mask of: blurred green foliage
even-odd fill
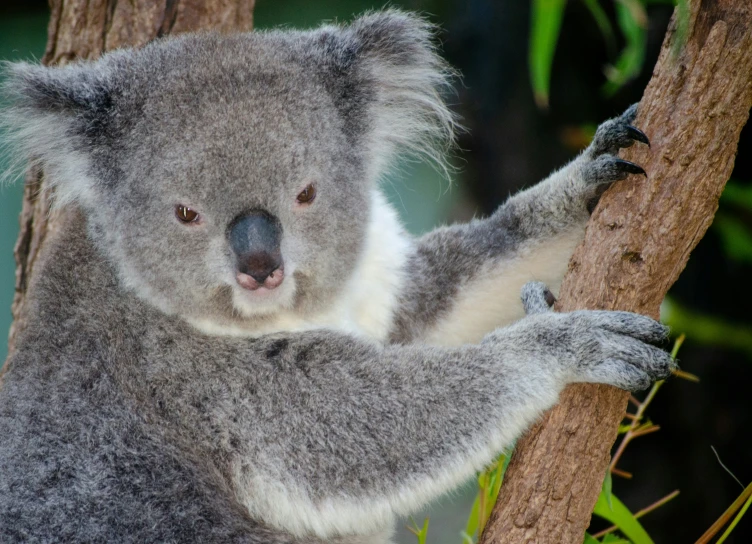
[[[688,0],[613,0],[617,23],[625,44],[614,62],[604,67],[604,74],[607,80],[603,87],[603,91],[606,96],[612,96],[627,83],[640,74],[644,66],[647,39],[648,17],[646,6],[650,4],[677,4],[679,8],[679,44],[683,41],[688,13]],[[551,72],[558,39],[566,6],[568,0],[533,0],[528,60],[531,80],[535,100],[539,107],[547,109],[549,100]],[[610,55],[614,53],[616,39],[612,23],[599,0],[582,0],[595,21],[603,37]]]

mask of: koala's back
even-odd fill
[[[129,300],[119,292],[114,276],[88,243],[80,217],[67,221],[59,237],[50,243],[26,307],[28,325],[19,335],[18,347],[3,378],[0,399],[0,542],[104,541],[109,542],[302,542],[286,534],[273,531],[252,520],[211,464],[188,448],[163,425],[156,425],[139,401],[138,383],[127,383],[128,366],[138,358],[138,337],[128,320],[140,320],[134,309],[120,306],[117,299]]]

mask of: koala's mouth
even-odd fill
[[[275,289],[281,285],[285,278],[284,264],[277,267],[259,274],[240,272],[236,273],[236,280],[239,286],[249,291],[258,291],[260,288],[262,293],[266,290],[271,290]]]
[[[296,292],[296,283],[291,264],[271,273],[266,277],[255,278],[248,274],[236,272],[235,285],[232,291],[232,302],[235,309],[243,316],[250,317],[261,315],[268,315],[293,306]]]

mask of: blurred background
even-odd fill
[[[441,26],[444,55],[464,75],[452,100],[469,130],[461,139],[451,183],[424,164],[407,163],[385,185],[410,231],[421,233],[439,224],[491,213],[509,194],[537,182],[570,159],[587,144],[597,124],[638,101],[649,78],[673,8],[672,2],[649,0],[558,0],[525,2],[518,0],[413,0],[389,4],[423,12]],[[752,383],[752,291],[745,283],[752,273],[752,128],[743,131],[735,169],[714,223],[664,304],[663,316],[676,335],[686,332],[687,340],[679,353],[682,369],[700,377],[700,384],[676,379],[663,386],[647,413],[662,429],[631,444],[618,466],[634,475],[630,480],[614,477],[613,491],[634,513],[678,488],[680,496],[639,520],[656,543],[694,542],[741,492],[741,486],[722,467],[711,449],[713,445],[724,464],[745,484],[752,481],[752,414],[749,394]],[[47,2],[33,0],[0,3],[0,60],[40,59],[46,46]],[[361,11],[382,8],[382,2],[318,0],[256,0],[255,27],[259,29],[281,26],[311,27],[325,20],[348,20]],[[13,247],[17,236],[22,187],[20,182],[0,189],[0,359],[5,359],[14,285]],[[414,516],[419,525],[430,515],[427,543],[459,543],[478,486],[471,481],[463,491],[441,501],[427,513]],[[752,519],[743,519],[727,542],[752,543]],[[418,542],[402,525],[398,529],[398,542]],[[593,532],[608,526],[595,519]]]

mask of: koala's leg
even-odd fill
[[[418,240],[408,260],[405,273],[406,283],[400,296],[401,303],[396,312],[391,338],[395,342],[421,341],[443,345],[457,345],[478,341],[491,330],[520,318],[523,314],[518,295],[523,284],[532,280],[544,282],[557,292],[573,251],[582,238],[589,215],[599,196],[610,184],[631,174],[645,173],[639,166],[617,157],[618,150],[638,141],[648,143],[644,134],[631,125],[637,112],[634,105],[621,116],[603,123],[598,129],[591,145],[578,157],[540,183],[512,197],[488,218],[436,230]]]
[[[178,345],[180,362],[175,371],[193,376],[197,387],[187,392],[175,376],[158,381],[166,415],[183,411],[182,420],[215,443],[222,453],[212,457],[226,460],[237,496],[254,518],[297,535],[314,534],[320,537],[377,532],[399,515],[410,513],[464,481],[490,462],[555,401],[564,385],[577,381],[607,383],[630,389],[647,387],[652,379],[666,377],[672,362],[665,352],[646,343],[665,338],[666,328],[647,317],[621,312],[541,313],[540,293],[526,293],[526,305],[537,312],[509,327],[492,332],[479,344],[455,348],[421,345],[383,345],[324,330],[261,338],[250,344],[239,339],[213,338],[203,354],[194,343],[189,351]],[[198,363],[185,368],[185,352]]]

